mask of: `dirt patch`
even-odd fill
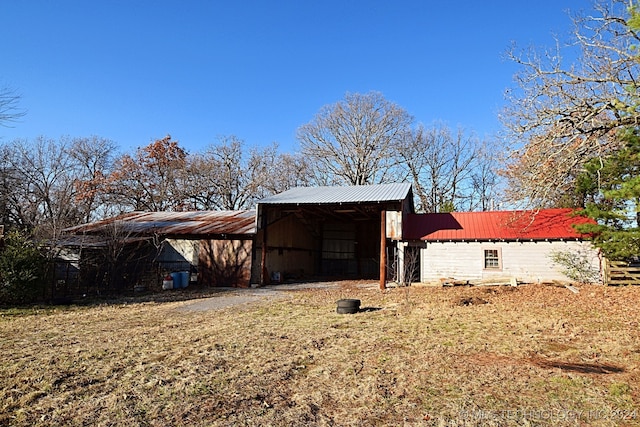
[[[485,300],[481,298],[475,296],[472,296],[468,297],[463,297],[459,299],[456,303],[458,306],[466,306],[477,305],[488,304],[488,301]]]

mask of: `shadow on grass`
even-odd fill
[[[547,360],[537,359],[532,362],[539,367],[549,369],[553,368],[560,369],[563,371],[580,373],[585,374],[608,374],[621,373],[625,371],[623,368],[612,365],[606,364],[582,363],[576,363]]]
[[[15,305],[0,305],[0,316],[17,316],[56,310],[61,309],[71,309],[75,307],[87,307],[105,305],[116,305],[146,303],[152,302],[161,303],[196,300],[213,297],[233,295],[241,295],[245,293],[254,293],[261,292],[251,288],[209,287],[197,285],[179,289],[136,292],[130,292],[118,294],[91,295],[81,296],[57,296],[43,302]]]
[[[358,312],[373,312],[378,311],[383,309],[380,307],[361,307]]]

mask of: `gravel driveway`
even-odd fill
[[[336,282],[314,282],[312,283],[303,283],[274,285],[258,288],[240,289],[242,288],[228,288],[228,292],[221,292],[219,296],[198,300],[177,308],[178,311],[204,311],[220,309],[238,305],[276,298],[286,298],[290,297],[290,291],[309,289],[319,289],[336,288],[341,285]]]
[[[183,306],[179,307],[177,311],[204,311],[221,309],[242,304],[254,302],[272,298],[283,298],[288,297],[287,293],[282,291],[277,291],[271,288],[249,289],[241,289],[233,288],[227,292],[223,292],[218,296],[208,298],[195,301]]]

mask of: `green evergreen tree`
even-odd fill
[[[577,179],[577,191],[586,196],[587,202],[583,213],[596,221],[596,224],[585,224],[578,227],[579,231],[589,233],[593,236],[593,242],[610,260],[624,260],[640,255],[640,130],[636,128],[628,128],[620,136],[625,143],[624,147],[604,158],[594,158],[586,163],[584,172]]]
[[[6,305],[28,303],[36,301],[43,297],[44,285],[45,260],[36,245],[25,235],[15,230],[7,234],[4,239],[4,246],[0,251],[0,304]]]
[[[585,164],[584,172],[577,178],[576,190],[585,200],[585,209],[583,213],[596,221],[596,224],[586,224],[577,227],[579,231],[592,234],[595,245],[601,249],[606,257],[612,260],[625,260],[640,256],[640,128],[636,125],[623,128],[616,136],[624,143],[622,148],[602,157],[594,157]],[[627,103],[619,103],[625,108],[618,108],[617,116],[635,119],[636,124],[640,106],[640,87],[635,82],[625,87],[628,97]],[[640,9],[632,3],[628,9],[629,16],[625,23],[634,35],[638,35],[640,28]],[[631,50],[637,52],[640,46],[633,44]],[[640,57],[636,53],[635,61],[640,63]]]

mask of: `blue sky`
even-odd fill
[[[297,151],[296,128],[310,121],[322,106],[340,101],[346,93],[377,91],[427,125],[438,121],[488,138],[501,128],[497,116],[504,103],[503,91],[513,85],[514,64],[503,58],[510,44],[548,46],[553,44],[552,34],[567,35],[572,27],[567,11],[590,10],[591,0],[495,0],[490,2],[413,0],[390,1],[306,0],[264,1],[138,0],[69,1],[1,0],[0,5],[0,85],[17,90],[27,114],[10,128],[0,127],[0,143],[18,138],[99,136],[113,140],[126,152],[169,134],[190,152],[200,151],[223,135],[234,135],[257,147],[277,141],[282,151]]]

